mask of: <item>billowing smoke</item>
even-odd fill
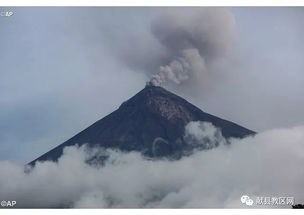
[[[211,72],[208,68],[208,64],[212,63],[218,56],[223,56],[232,43],[235,32],[235,23],[233,15],[226,9],[215,8],[217,9],[201,9],[192,11],[173,9],[169,10],[153,22],[152,27],[152,32],[154,36],[167,52],[166,60],[162,59],[159,63],[159,71],[154,74],[151,79],[151,83],[155,85],[161,85],[168,81],[178,84],[185,82],[191,82],[196,81],[200,84],[203,84],[209,81],[209,77]],[[162,63],[166,61],[166,65]]]
[[[216,147],[220,145],[227,144],[227,143],[226,139],[222,136],[221,130],[218,128],[213,126],[211,122],[205,122],[195,121],[187,124],[185,128],[185,134],[184,138],[187,143],[193,145],[195,149],[196,148],[201,149],[199,148],[206,149],[210,149]]]
[[[206,135],[212,143],[219,143],[218,147],[208,150],[200,151],[176,161],[162,160],[147,160],[138,153],[133,152],[127,153],[116,151],[97,149],[89,149],[84,146],[80,147],[66,147],[64,153],[57,163],[51,162],[40,162],[28,173],[24,173],[24,167],[8,162],[0,162],[0,200],[17,200],[17,207],[67,207],[112,208],[129,207],[136,208],[140,207],[159,208],[203,208],[218,207],[231,208],[248,207],[240,201],[241,196],[247,195],[255,202],[256,197],[293,197],[295,203],[304,203],[303,185],[304,177],[303,163],[304,157],[304,126],[285,129],[272,130],[242,139],[229,139],[230,144],[225,144],[218,129],[207,123],[197,122],[191,122],[186,128],[186,136],[191,137],[197,145]],[[110,156],[104,166],[98,165],[88,165],[86,160],[100,154]],[[263,205],[262,207],[292,207],[289,205]],[[254,203],[251,207],[257,207]]]

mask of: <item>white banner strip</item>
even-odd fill
[[[304,0],[244,0],[214,0],[210,1],[198,0],[156,0],[152,1],[134,0],[113,0],[109,1],[95,0],[21,0],[0,0],[0,6],[304,6]]]
[[[98,215],[102,214],[105,215],[109,214],[114,215],[143,215],[141,214],[150,215],[154,214],[161,215],[171,215],[169,214],[179,215],[192,214],[190,215],[214,214],[237,215],[242,215],[246,214],[251,215],[261,214],[282,215],[291,214],[289,215],[298,214],[303,214],[303,210],[287,209],[225,209],[165,209],[106,209],[32,209],[34,210],[28,209],[2,209],[0,213],[4,215],[42,215],[40,214],[46,215],[50,214],[51,215],[66,215],[71,214],[82,215],[86,214],[87,215]]]

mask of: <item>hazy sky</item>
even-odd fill
[[[116,109],[119,105],[144,87],[145,83],[149,78],[143,68],[134,64],[146,65],[147,61],[158,57],[160,45],[151,32],[151,22],[167,9],[161,8],[24,8],[0,8],[1,11],[14,11],[13,17],[0,17],[0,160],[10,160],[22,163],[28,162],[71,137],[91,124]],[[304,53],[303,32],[304,10],[300,8],[228,8],[235,20],[236,33],[234,42],[228,53],[213,65],[214,71],[218,71],[219,78],[209,88],[200,88],[195,92],[168,86],[169,89],[178,93],[205,111],[240,124],[252,130],[263,131],[275,128],[303,125],[304,121],[303,111],[304,107],[303,93],[304,73]],[[191,13],[196,8],[186,8],[184,13]]]

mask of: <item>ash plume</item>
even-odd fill
[[[150,82],[154,85],[160,85],[164,84],[168,81],[178,85],[184,82],[190,82],[197,81],[199,85],[207,82],[211,72],[207,65],[219,57],[224,55],[231,45],[233,41],[235,33],[235,23],[233,15],[226,9],[220,8],[214,9],[202,9],[190,11],[174,9],[169,10],[158,17],[152,24],[151,30],[154,37],[161,45],[165,49],[167,54],[165,59],[161,59],[155,64],[159,66],[157,72],[149,70],[153,74]]]

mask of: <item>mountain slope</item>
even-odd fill
[[[147,85],[144,89],[125,102],[115,111],[95,123],[73,137],[30,163],[31,164],[38,160],[57,160],[61,155],[64,147],[77,144],[81,145],[86,143],[90,146],[101,146],[107,148],[114,148],[126,151],[140,151],[145,155],[151,157],[162,157],[166,156],[178,158],[183,155],[184,151],[189,149],[189,145],[185,142],[183,137],[186,124],[192,121],[204,121],[212,123],[215,126],[220,128],[224,137],[242,137],[253,134],[254,132],[231,122],[219,118],[204,112],[184,99],[168,91],[161,87]]]

